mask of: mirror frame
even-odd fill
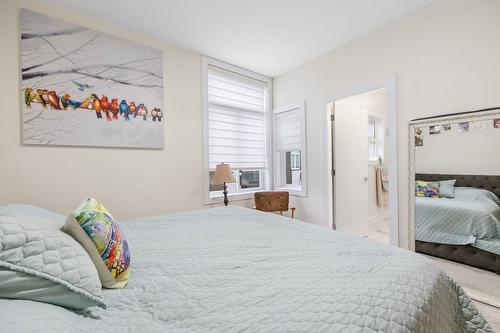
[[[415,252],[415,128],[427,127],[435,125],[441,125],[445,123],[471,122],[484,120],[488,120],[496,116],[500,119],[500,107],[480,110],[446,115],[440,115],[426,118],[416,119],[409,122],[408,135],[409,148],[408,165],[408,245],[408,249]]]

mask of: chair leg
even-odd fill
[[[295,207],[291,208],[291,217],[293,220],[295,213],[295,208],[293,208]]]

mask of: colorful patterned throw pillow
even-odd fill
[[[416,196],[419,197],[439,198],[439,188],[440,186],[439,182],[433,182],[421,181],[417,180],[416,183]]]
[[[130,269],[130,254],[128,244],[118,225],[114,220],[112,216],[106,208],[94,198],[89,197],[68,217],[64,226],[64,231],[69,234],[74,238],[82,245],[89,255],[97,269],[102,286],[106,288],[124,288],[128,282]]]

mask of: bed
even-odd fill
[[[74,312],[61,307],[38,302],[0,299],[1,331],[11,332],[246,332],[493,332],[461,287],[424,257],[409,251],[272,214],[233,206],[228,206],[172,215],[121,221],[120,226],[128,240],[132,256],[132,270],[130,282],[125,289],[102,291],[108,309],[93,308]]]
[[[416,198],[415,234],[416,242],[415,247],[417,252],[423,253],[500,273],[500,202],[498,198],[500,194],[500,176],[428,174],[417,174],[416,179],[431,181],[440,181],[452,179],[456,179],[456,198],[452,199],[446,198]]]

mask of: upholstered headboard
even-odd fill
[[[433,181],[438,181],[445,180],[456,179],[455,187],[471,187],[485,189],[490,191],[494,193],[500,198],[500,175],[492,176],[494,175],[458,175],[436,174],[416,174],[415,177],[416,180]]]

